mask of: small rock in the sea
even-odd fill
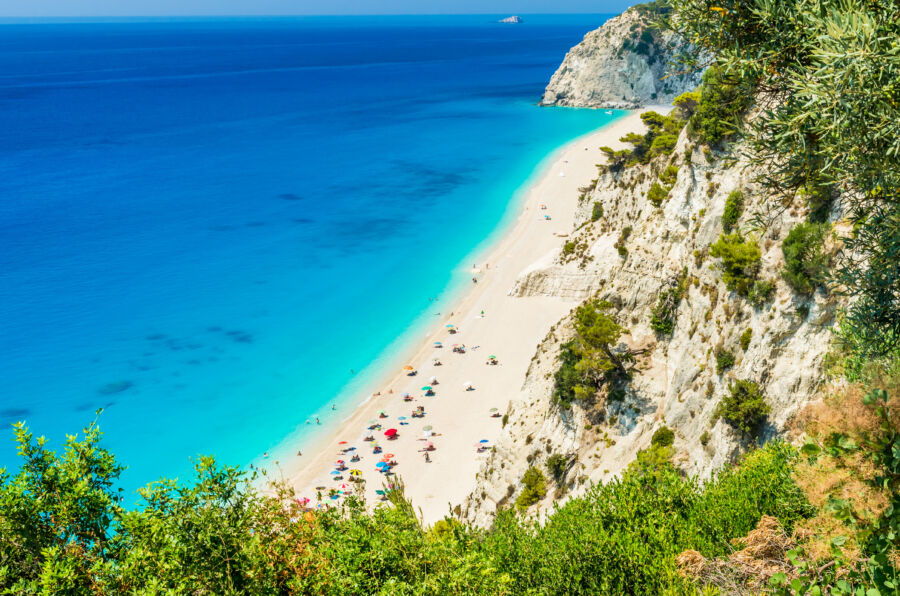
[[[102,395],[109,395],[123,392],[131,388],[134,384],[130,381],[125,380],[125,381],[112,382],[102,386],[96,391]]]

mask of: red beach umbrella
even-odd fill
[[[389,438],[397,435],[398,432],[396,428],[392,428],[385,431],[384,435]]]
[[[340,445],[348,444],[347,443],[347,441],[341,441],[337,443]]]

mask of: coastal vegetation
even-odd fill
[[[627,378],[634,355],[630,352],[620,352],[616,347],[620,337],[625,331],[610,314],[612,303],[594,299],[586,302],[575,310],[575,337],[561,346],[559,359],[560,365],[554,376],[555,383],[553,399],[563,407],[569,407],[574,400],[592,400],[601,387],[620,384]]]
[[[897,376],[873,380],[876,388],[866,393],[857,385],[840,390],[804,414],[807,442],[799,449],[778,441],[767,443],[704,483],[680,474],[671,461],[672,431],[664,426],[655,432],[650,446],[624,473],[549,512],[543,523],[516,512],[519,504],[544,497],[547,480],[537,467],[526,471],[516,509],[501,509],[489,528],[480,529],[451,517],[423,528],[400,483],[388,493],[390,501],[367,512],[360,498],[351,496],[338,508],[305,511],[280,482],[261,492],[254,476],[203,457],[197,463],[193,481],[162,480],[141,489],[138,504],[127,508],[116,483],[124,467],[103,447],[96,423],[81,435],[68,437],[62,454],[56,454],[20,424],[16,431],[22,468],[0,476],[0,589],[12,593],[110,594],[123,592],[337,594],[382,593],[530,594],[623,593],[695,594],[703,586],[725,589],[727,581],[781,594],[889,594],[896,579],[900,436],[893,392],[900,388]],[[735,558],[732,542],[774,522],[791,541],[789,548]],[[722,417],[751,430],[766,410],[743,397],[722,409]],[[751,385],[735,393],[760,399]],[[757,570],[749,576],[739,562]]]

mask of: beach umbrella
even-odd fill
[[[425,447],[426,449],[430,449],[434,448],[434,446],[433,442],[426,442]]]
[[[440,341],[435,341],[432,343],[436,346],[441,346],[442,344],[442,342]]]
[[[403,367],[403,370],[411,371],[415,368],[410,365],[408,365]]]
[[[381,414],[385,414],[386,416],[386,411],[384,410],[379,410],[378,413]]]
[[[402,417],[398,417],[398,420],[404,420],[408,419],[404,416],[400,416]]]
[[[472,387],[472,383],[468,381],[464,383],[464,387],[467,388],[467,389]]]
[[[494,359],[498,358],[494,355],[491,355],[487,357],[490,359]]]
[[[484,443],[488,443],[489,441],[487,439],[483,439],[479,441],[479,443],[484,444]]]
[[[384,490],[379,489],[375,491],[375,493],[382,496],[386,494]]]
[[[452,324],[446,324],[445,327],[448,328],[453,328],[456,326]]]
[[[340,473],[340,472],[336,470],[332,470],[334,471],[330,472],[331,475],[339,475]]]
[[[339,464],[343,464],[346,462],[343,460],[337,460],[336,463]]]
[[[385,458],[391,458],[395,457],[395,454],[391,453],[385,455]]]
[[[361,475],[361,471],[357,469],[356,469],[349,471],[349,474],[353,476],[357,476]]]
[[[432,389],[433,388],[429,385],[426,385],[421,388],[422,391],[431,391]]]
[[[438,357],[434,357],[433,356],[432,361],[438,361],[439,359]]]
[[[410,395],[410,393],[409,392],[405,392],[400,396],[403,398],[409,397]]]
[[[384,435],[388,437],[392,437],[396,435],[398,433],[397,429],[392,428],[385,431]]]
[[[423,427],[424,432],[425,431],[430,431],[434,428],[430,425],[427,425]]]
[[[494,413],[498,411],[498,409],[496,408],[492,408],[488,411],[491,413]]]
[[[348,444],[347,443],[347,441],[341,441],[337,443],[340,445]]]
[[[381,469],[389,466],[390,465],[383,461],[381,461],[377,463],[376,462],[375,467]]]

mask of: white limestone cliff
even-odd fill
[[[652,27],[652,16],[648,10],[633,7],[586,35],[583,41],[570,50],[548,84],[541,101],[541,105],[630,109],[649,105],[670,103],[674,97],[699,85],[701,75],[699,71],[681,73],[674,63],[683,46],[681,38],[672,31]]]

